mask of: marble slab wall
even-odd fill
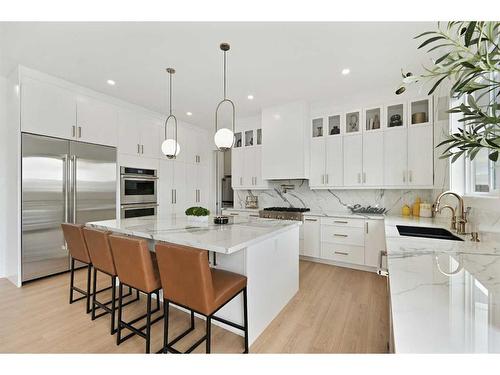
[[[412,205],[418,195],[423,202],[432,203],[432,190],[369,189],[323,190],[310,190],[307,180],[294,180],[290,181],[271,181],[269,190],[235,190],[234,195],[234,208],[244,208],[246,196],[250,194],[257,196],[259,203],[259,208],[274,206],[287,207],[306,207],[315,212],[326,212],[330,211],[341,212],[349,212],[348,206],[358,204],[365,206],[369,205],[388,208],[388,215],[401,215],[401,207],[405,204]],[[284,189],[282,185],[293,185],[294,189]]]

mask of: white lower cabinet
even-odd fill
[[[320,219],[316,217],[305,217],[303,225],[303,248],[301,254],[306,256],[313,257],[320,257]]]
[[[350,265],[363,267],[373,270],[378,267],[381,251],[385,250],[385,228],[383,219],[346,218],[344,217],[325,217],[305,216],[303,226],[303,246],[300,254],[313,259],[331,261],[346,266]]]
[[[385,231],[385,227],[384,220],[365,220],[366,229],[364,246],[365,250],[365,265],[373,267],[377,267],[380,265],[381,253],[386,250]]]
[[[360,265],[364,265],[364,260],[365,256],[364,251],[364,247],[362,246],[345,245],[336,243],[321,243],[321,257],[325,259],[345,263],[355,264]]]

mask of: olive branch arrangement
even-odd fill
[[[429,92],[430,96],[447,77],[451,82],[450,97],[461,99],[462,103],[452,108],[447,112],[461,114],[457,131],[449,135],[436,147],[444,147],[441,158],[450,158],[453,163],[463,155],[472,160],[482,150],[487,150],[489,159],[495,162],[499,159],[500,142],[500,22],[461,21],[447,22],[444,28],[439,22],[437,30],[425,32],[414,38],[423,40],[417,49],[429,48],[427,52],[437,51],[441,55],[434,60],[431,67],[424,67],[425,73],[416,76],[411,73],[403,74],[403,82],[400,88],[395,93],[399,95],[405,91],[406,85],[421,81],[429,82],[433,84]]]

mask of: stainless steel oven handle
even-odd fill
[[[157,207],[160,205],[156,203],[152,203],[154,204],[138,204],[122,205],[121,208],[122,211],[126,210],[135,209],[150,208]]]
[[[136,175],[123,175],[121,176],[122,180],[126,180],[143,181],[153,181],[158,180],[158,177],[156,176],[137,175]]]

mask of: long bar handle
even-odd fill
[[[348,237],[348,235],[344,234],[336,234],[335,232],[334,236],[339,237]]]
[[[337,251],[334,251],[335,254],[343,255],[347,255],[345,256],[349,255],[349,253]]]
[[[63,173],[64,205],[64,222],[68,224],[69,216],[69,185],[68,181],[69,175],[69,170],[68,155],[64,155],[63,158]]]
[[[76,224],[76,212],[77,192],[77,188],[76,184],[77,176],[77,159],[76,155],[72,155],[71,158],[71,162],[72,176],[71,180],[72,184],[72,216],[71,221]]]

